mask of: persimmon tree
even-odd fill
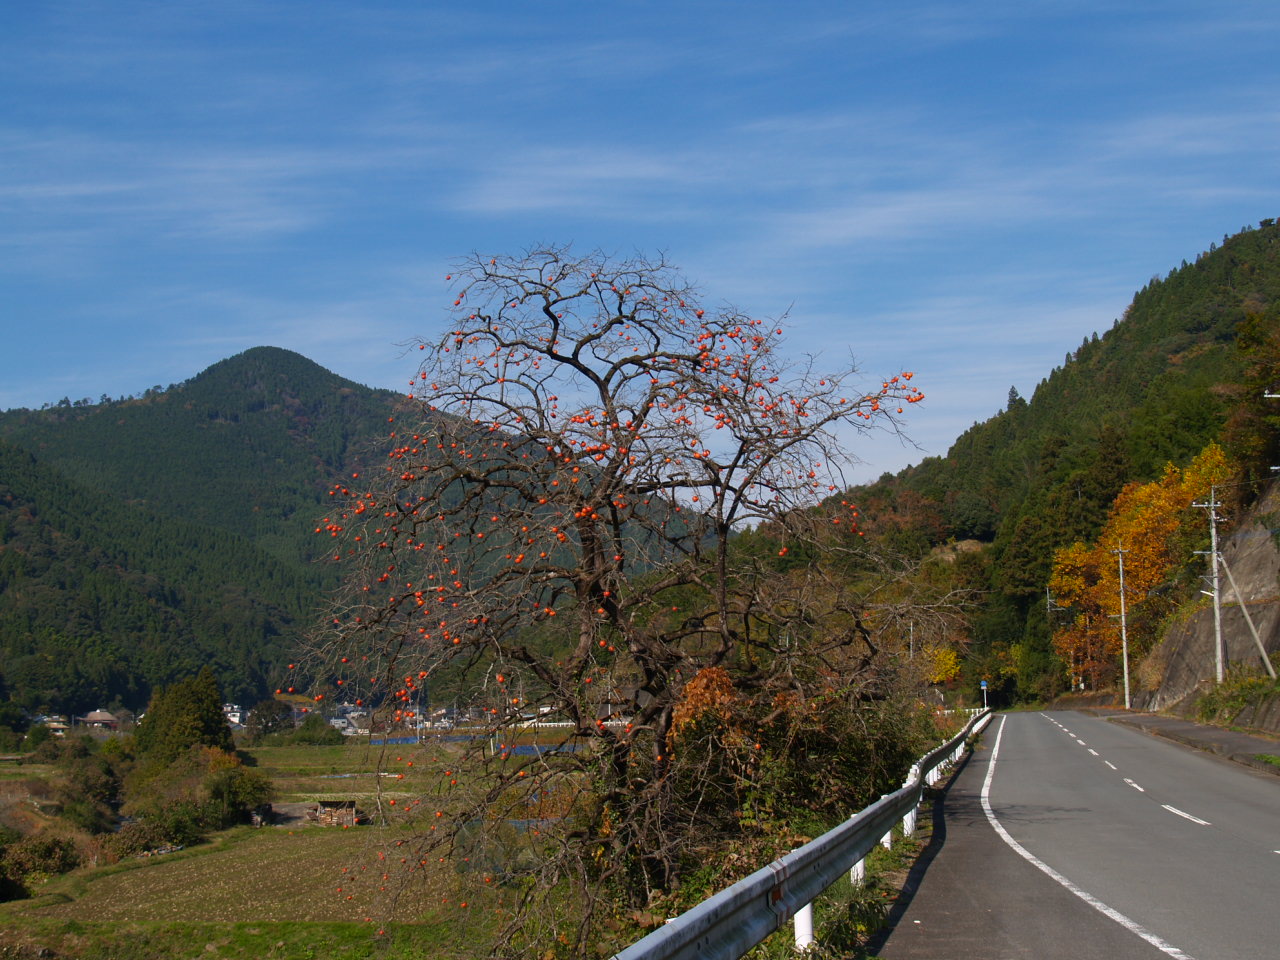
[[[671,889],[723,812],[759,772],[766,734],[789,716],[817,725],[820,706],[854,701],[876,658],[874,634],[862,617],[863,594],[840,586],[819,553],[862,551],[855,508],[839,501],[850,440],[870,428],[897,429],[899,415],[923,397],[907,372],[859,385],[852,363],[828,372],[791,360],[781,350],[783,327],[725,306],[710,307],[665,259],[618,260],[551,247],[512,257],[470,257],[450,277],[455,292],[447,332],[422,350],[406,411],[389,422],[391,446],[383,476],[352,478],[334,490],[334,509],[319,530],[334,539],[334,558],[352,565],[348,590],[316,644],[317,700],[361,688],[387,724],[416,720],[421,688],[447,671],[466,673],[483,761],[439,772],[430,795],[387,799],[389,813],[426,816],[417,864],[449,857],[469,863],[478,891],[504,880],[524,906],[571,880],[579,891],[573,931],[557,928],[563,942],[582,942],[598,916],[598,897],[641,905]],[[563,725],[557,750],[524,755],[513,748],[530,718]],[[485,866],[485,831],[506,837],[501,863]],[[719,757],[692,746],[715,741]],[[511,822],[536,825],[515,836]],[[528,910],[517,925],[530,938]]]

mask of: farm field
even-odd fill
[[[214,835],[210,842],[174,853],[81,870],[49,881],[32,899],[0,904],[0,958],[48,956],[86,960],[139,960],[185,956],[209,958],[327,958],[474,957],[481,917],[460,915],[447,898],[451,874],[431,863],[415,871],[412,887],[401,890],[400,860],[412,861],[412,835],[398,827],[379,825],[381,805],[402,796],[430,794],[459,745],[389,746],[378,774],[380,748],[365,742],[329,747],[266,747],[246,751],[276,786],[276,806],[288,816],[281,825],[260,828],[240,827]],[[376,823],[351,829],[316,826],[297,815],[316,799],[353,799]]]
[[[441,901],[430,874],[403,898],[377,874],[378,853],[393,850],[405,836],[392,828],[367,827],[350,830],[313,827],[236,828],[199,847],[169,855],[83,871],[52,881],[37,898],[0,905],[0,956],[23,956],[12,951],[21,946],[54,950],[54,956],[140,958],[178,956],[191,944],[205,957],[340,957],[397,956],[383,951],[398,942],[420,948],[430,945],[429,956],[469,956],[471,951],[450,952],[450,910],[440,905],[427,912],[413,905]]]

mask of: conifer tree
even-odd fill
[[[173,761],[195,745],[214,747],[230,752],[234,749],[230,728],[222,709],[220,692],[212,668],[207,665],[195,676],[181,680],[156,692],[137,730],[136,739],[138,750],[143,759],[165,763]]]

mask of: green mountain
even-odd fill
[[[185,383],[126,399],[0,412],[0,696],[27,707],[79,711],[115,701],[140,709],[152,690],[212,663],[227,696],[251,702],[278,684],[283,660],[326,603],[340,572],[321,560],[327,541],[314,533],[333,482],[385,456],[378,444],[401,398],[347,381],[288,351],[259,347],[217,364]],[[949,540],[974,539],[987,545],[963,563],[965,583],[985,587],[987,597],[975,615],[968,675],[1006,676],[993,695],[1011,697],[1051,692],[1062,672],[1050,653],[1044,589],[1054,548],[1096,534],[1116,493],[1128,481],[1153,479],[1168,461],[1184,462],[1214,437],[1224,437],[1256,475],[1278,459],[1276,417],[1261,399],[1255,352],[1280,326],[1280,226],[1265,220],[1142,288],[1123,317],[1105,335],[1088,338],[1041,382],[1028,402],[1011,391],[1007,410],[963,433],[948,452],[855,492],[867,530],[920,555]]]
[[[323,604],[338,572],[316,559],[326,545],[313,533],[334,481],[369,460],[399,397],[339,378],[297,354],[274,348],[256,348],[217,364],[183,384],[122,401],[0,412],[0,692],[28,707],[81,711],[116,700],[137,710],[152,690],[211,662],[228,697],[252,702],[279,682],[281,661]]]
[[[1245,389],[1250,367],[1249,345],[1280,327],[1280,225],[1266,219],[1146,285],[1108,332],[1088,338],[1039,384],[1029,402],[1011,390],[1007,409],[962,433],[944,457],[935,457],[853,492],[871,525],[880,517],[881,534],[920,552],[951,539],[973,539],[986,543],[982,576],[988,595],[974,622],[973,676],[1000,672],[983,659],[998,655],[1016,660],[1017,676],[1003,691],[1008,697],[1051,693],[1060,670],[1050,654],[1045,589],[1055,548],[1096,535],[1115,496],[1127,482],[1153,480],[1169,462],[1182,464],[1216,437],[1225,440],[1255,478],[1277,454],[1276,435],[1255,408],[1263,402],[1257,384]]]

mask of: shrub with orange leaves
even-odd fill
[[[708,714],[723,722],[729,722],[737,699],[734,693],[733,683],[727,671],[721,666],[702,668],[687,683],[673,709],[671,728],[672,742],[678,741],[682,728]]]

